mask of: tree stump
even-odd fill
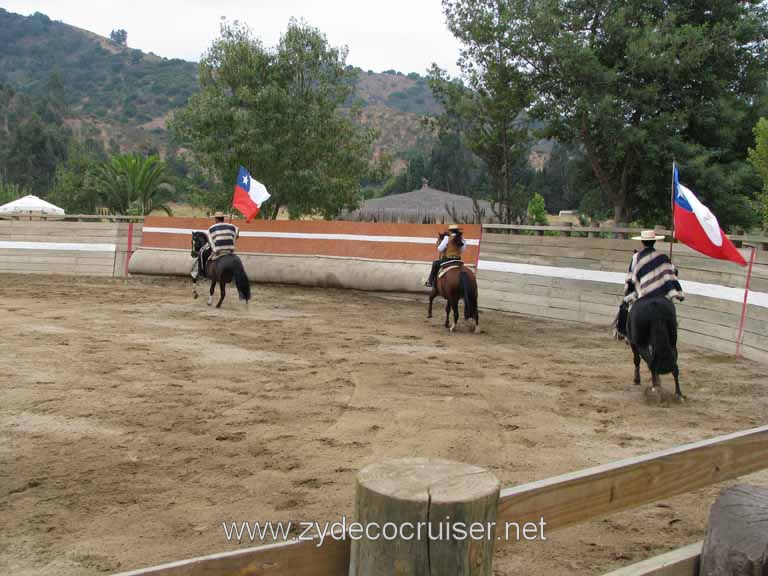
[[[708,527],[702,550],[699,576],[751,576],[768,574],[768,489],[762,487],[747,485],[738,485],[722,491],[713,505],[710,512]]]
[[[370,527],[370,538],[352,539],[349,576],[491,576],[495,536],[492,526],[496,519],[500,485],[494,474],[474,466],[440,459],[408,458],[368,466],[358,473],[356,501],[357,521],[364,531]],[[474,525],[476,539],[470,537],[470,528]],[[461,526],[466,528],[467,537],[462,539]],[[375,538],[378,531],[383,536]]]

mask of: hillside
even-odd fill
[[[110,146],[125,149],[158,148],[162,151],[167,144],[165,122],[175,109],[182,107],[197,89],[197,64],[144,53],[82,29],[52,20],[40,13],[25,17],[0,9],[0,82],[7,82],[17,90],[33,94],[43,92],[52,74],[57,73],[63,85],[68,108],[68,124],[76,130],[85,131]],[[377,152],[386,151],[394,156],[430,138],[420,122],[420,114],[439,114],[440,108],[433,98],[425,79],[416,74],[406,76],[394,71],[380,74],[359,70],[355,98],[363,107],[362,122],[379,130],[381,136],[377,144]]]

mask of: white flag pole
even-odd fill
[[[676,163],[673,159],[672,173],[671,194],[671,207],[672,213],[671,228],[670,249],[669,254],[670,262],[672,259],[672,254],[674,241],[675,227],[674,221],[675,199],[675,173]]]
[[[741,352],[743,336],[747,311],[749,289],[753,265],[755,258],[756,250],[756,246],[749,244],[743,244],[751,249],[751,252],[745,286],[744,296],[740,322],[737,338],[736,357],[741,358]]]

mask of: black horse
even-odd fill
[[[640,385],[640,357],[644,359],[652,375],[652,389],[660,386],[660,375],[672,373],[675,383],[675,398],[679,401],[686,399],[680,390],[679,377],[677,344],[677,322],[674,302],[664,297],[642,298],[633,304],[629,312],[628,332],[635,368],[634,383]]]
[[[208,240],[208,236],[202,231],[193,231],[192,236],[192,256],[198,259],[199,272],[205,277],[211,279],[210,294],[207,305],[211,306],[217,281],[220,286],[220,298],[215,308],[220,308],[225,296],[225,285],[234,279],[240,299],[248,303],[251,297],[250,283],[244,270],[242,262],[238,256],[233,254],[223,255],[213,260],[210,259],[211,251]],[[196,286],[193,293],[197,297]],[[194,285],[197,279],[193,278]]]

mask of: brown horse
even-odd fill
[[[475,325],[474,333],[479,332],[479,315],[477,301],[478,290],[474,272],[462,264],[451,268],[447,272],[436,280],[429,299],[428,318],[432,318],[432,310],[433,300],[438,294],[447,300],[445,327],[454,333],[458,320],[458,305],[459,299],[464,299],[464,320],[474,319]],[[453,309],[453,323],[450,322],[450,313]]]

